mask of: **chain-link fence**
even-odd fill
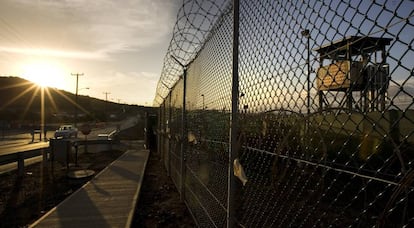
[[[253,1],[247,0],[217,1],[185,0],[178,14],[173,38],[167,53],[155,100],[160,107],[159,148],[166,166],[183,199],[200,227],[217,227],[238,225],[244,227],[373,227],[409,227],[414,225],[413,169],[414,153],[414,71],[413,67],[414,1]]]

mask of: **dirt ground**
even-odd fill
[[[91,178],[75,179],[68,178],[66,167],[56,163],[52,173],[51,168],[43,169],[40,162],[25,168],[25,175],[21,178],[17,178],[17,173],[13,171],[0,176],[0,227],[26,227],[62,201],[86,183]],[[196,227],[184,203],[180,201],[178,192],[171,180],[167,175],[160,159],[156,152],[151,152],[146,171],[132,227]],[[78,155],[78,163],[81,164],[98,173],[104,168],[121,155],[128,149],[128,141],[126,141],[124,148],[115,150],[104,151],[99,153],[86,153]],[[136,147],[136,142],[132,144]]]
[[[145,228],[162,227],[169,227],[174,228],[179,227],[183,228],[196,227],[194,222],[184,203],[180,201],[180,197],[177,189],[170,178],[167,175],[159,156],[156,152],[151,151],[144,178],[133,223],[131,227],[141,227]]]

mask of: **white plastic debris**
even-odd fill
[[[239,159],[235,159],[234,162],[233,166],[234,170],[234,176],[238,177],[241,182],[242,182],[243,186],[245,186],[248,180],[246,176],[243,168],[239,161]]]
[[[197,140],[195,135],[191,132],[188,132],[188,142],[194,144],[194,145],[197,144]]]

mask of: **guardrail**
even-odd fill
[[[49,147],[46,147],[34,149],[3,155],[0,156],[0,165],[6,165],[17,161],[18,171],[18,175],[23,177],[24,173],[24,168],[25,164],[24,160],[32,158],[43,155],[45,160],[47,159],[47,155],[51,150],[50,144]],[[71,146],[75,147],[75,158],[77,158],[78,151],[78,147],[84,145],[84,146],[91,145],[105,144],[109,144],[111,149],[113,144],[118,144],[120,140],[116,140],[117,130],[115,130],[106,135],[106,139],[90,140],[81,140],[71,141]]]
[[[107,134],[108,133],[98,134],[98,139],[104,139],[111,140],[115,139],[116,135],[118,134],[118,130],[113,130],[113,131]]]
[[[24,174],[24,160],[27,159],[33,158],[38,156],[47,154],[50,150],[50,147],[43,147],[45,148],[40,148],[14,153],[4,155],[0,156],[0,165],[4,165],[9,164],[15,162],[17,162],[18,170],[18,175],[21,176]]]

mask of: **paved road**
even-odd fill
[[[39,139],[38,133],[32,143],[32,136],[28,133],[16,133],[7,135],[2,139],[0,139],[0,156],[3,155],[25,151],[29,150],[45,148],[49,147],[49,142],[44,140],[44,136],[42,133],[42,140]],[[133,126],[137,123],[137,117],[131,117],[119,122],[108,123],[104,126],[99,128],[93,128],[91,132],[86,139],[90,140],[97,139],[99,134],[108,134],[113,131],[118,129],[121,130],[126,129]],[[0,173],[1,173],[14,168],[17,164],[14,163],[1,167],[0,168]],[[30,159],[24,162],[27,164],[40,161],[42,157],[38,157]],[[48,131],[45,138],[53,138],[54,131]],[[80,131],[77,138],[83,140],[85,137]]]
[[[31,137],[29,133],[25,134],[13,135],[1,140],[0,141],[0,156],[2,155],[14,153],[28,150],[44,148],[49,146],[49,142],[47,141],[40,141],[37,137],[32,143],[31,138]],[[53,137],[53,132],[49,132],[48,131],[47,136],[49,138]]]
[[[37,134],[35,135],[35,139],[32,143],[32,136],[28,133],[17,133],[15,134],[7,135],[2,139],[0,139],[0,156],[3,155],[27,150],[44,148],[49,146],[49,141],[44,141],[44,137],[42,133],[42,140],[39,140],[39,135]],[[87,137],[90,140],[97,139],[99,134],[107,134],[119,128],[121,130],[134,126],[137,122],[137,117],[131,117],[119,122],[114,122],[108,123],[104,126],[99,128],[93,128],[91,132]],[[46,137],[47,138],[53,138],[54,131],[48,131]],[[80,131],[77,139],[84,139],[85,137]]]

